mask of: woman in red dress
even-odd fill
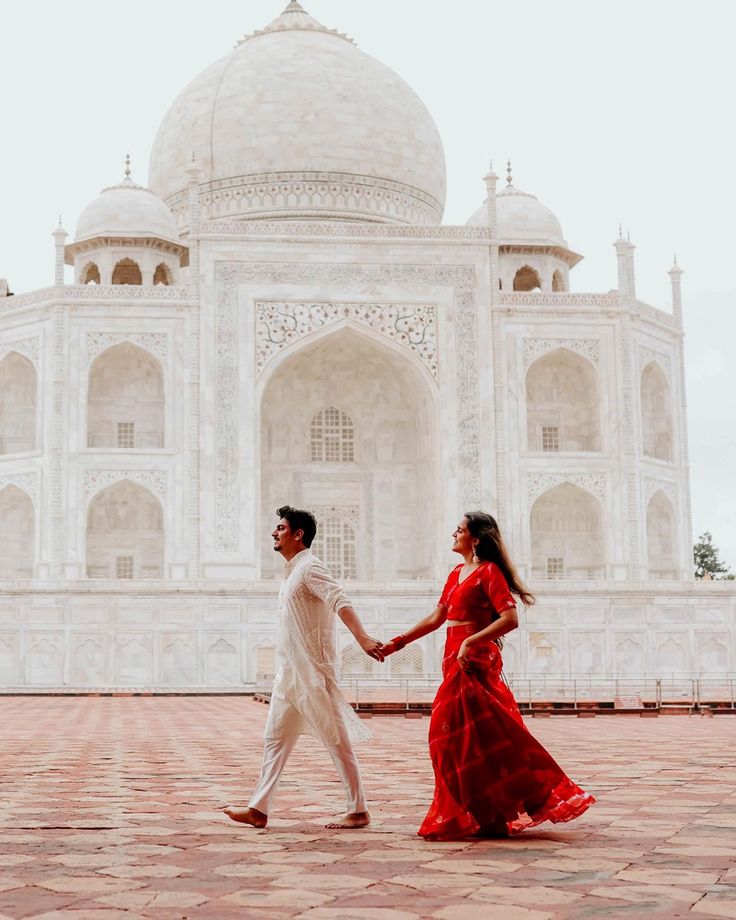
[[[429,730],[430,753],[435,775],[435,790],[432,803],[418,833],[427,839],[440,840],[476,835],[506,836],[548,820],[554,822],[568,821],[581,815],[595,800],[569,779],[556,762],[526,728],[511,691],[503,680],[500,638],[518,626],[514,593],[528,606],[535,600],[521,582],[510,560],[494,518],[483,512],[466,513],[453,535],[453,549],[466,560],[452,570],[435,611],[381,648],[386,656],[448,622],[442,681],[434,701]]]

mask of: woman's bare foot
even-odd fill
[[[238,809],[228,805],[223,811],[233,821],[250,825],[257,828],[262,828],[266,826],[268,818],[267,815],[254,808],[250,808]]]
[[[370,816],[368,812],[357,812],[347,813],[339,820],[326,825],[326,829],[353,829],[365,827],[370,824]]]

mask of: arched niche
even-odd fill
[[[435,522],[442,519],[437,397],[435,385],[403,350],[359,329],[347,325],[301,343],[285,357],[264,384],[260,401],[262,533],[273,530],[275,509],[287,502],[312,509],[318,518],[318,549],[330,528],[340,530],[341,539],[334,547],[349,562],[351,527],[355,534],[355,573],[359,580],[391,581],[432,577],[438,568],[440,532],[433,526],[418,540],[415,533],[417,509],[421,508],[423,519]],[[342,432],[331,454],[312,453],[311,428],[316,415],[326,409],[332,410]],[[264,577],[278,577],[282,566],[267,541],[263,541],[262,570]],[[352,450],[342,450],[346,443],[352,443]]]
[[[155,269],[153,279],[153,285],[171,285],[173,281],[171,270],[166,263],[160,263]]]
[[[129,258],[124,258],[116,263],[112,275],[112,285],[142,285],[142,274],[139,265],[133,260]]]
[[[27,358],[15,352],[11,352],[0,361],[0,454],[8,454],[36,450],[37,400],[37,374],[33,363]]]
[[[646,515],[646,524],[649,577],[657,579],[676,579],[678,575],[677,553],[678,539],[675,511],[672,503],[659,489],[652,497],[648,505]]]
[[[86,285],[91,284],[99,285],[101,282],[101,278],[98,266],[94,262],[89,262],[84,267],[80,275],[80,284]]]
[[[87,445],[92,448],[121,449],[159,449],[164,447],[165,412],[163,371],[160,362],[145,350],[129,342],[124,342],[105,351],[94,360],[89,373],[87,420]]]
[[[563,451],[592,452],[601,450],[599,384],[597,371],[589,361],[566,348],[558,348],[535,361],[528,370],[526,377],[527,441],[529,450],[551,452]]]
[[[164,531],[162,506],[156,497],[146,488],[129,480],[123,480],[102,490],[94,496],[87,510],[86,544],[87,576],[92,578],[129,579],[162,578],[164,571]]]
[[[513,281],[513,290],[520,292],[530,292],[536,290],[541,290],[541,279],[537,270],[526,264],[516,271]]]
[[[34,507],[29,495],[11,483],[0,490],[0,579],[29,578],[33,576],[35,557],[34,541],[35,523]]]
[[[651,361],[643,370],[641,378],[641,402],[643,453],[647,456],[666,461],[673,461],[673,442],[671,401],[670,388],[665,374],[657,361]]]
[[[565,292],[567,288],[564,274],[559,270],[555,270],[552,277],[552,292]]]
[[[541,495],[532,505],[530,526],[531,530],[532,574],[535,579],[593,579],[605,577],[606,567],[604,534],[601,505],[593,495],[582,488],[570,483],[561,483]]]

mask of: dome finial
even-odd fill
[[[510,158],[507,162],[507,186],[512,186],[513,182],[512,181],[512,170]]]
[[[306,11],[297,0],[290,0],[287,6],[284,10],[282,14],[295,12],[300,13],[306,13]]]
[[[125,170],[124,172],[125,178],[129,180],[131,175],[130,165],[130,161],[131,162],[129,153],[127,153],[125,159]]]

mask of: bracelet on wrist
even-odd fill
[[[405,635],[402,634],[397,636],[390,640],[390,643],[396,646],[397,651],[402,650],[407,644],[407,639]]]

